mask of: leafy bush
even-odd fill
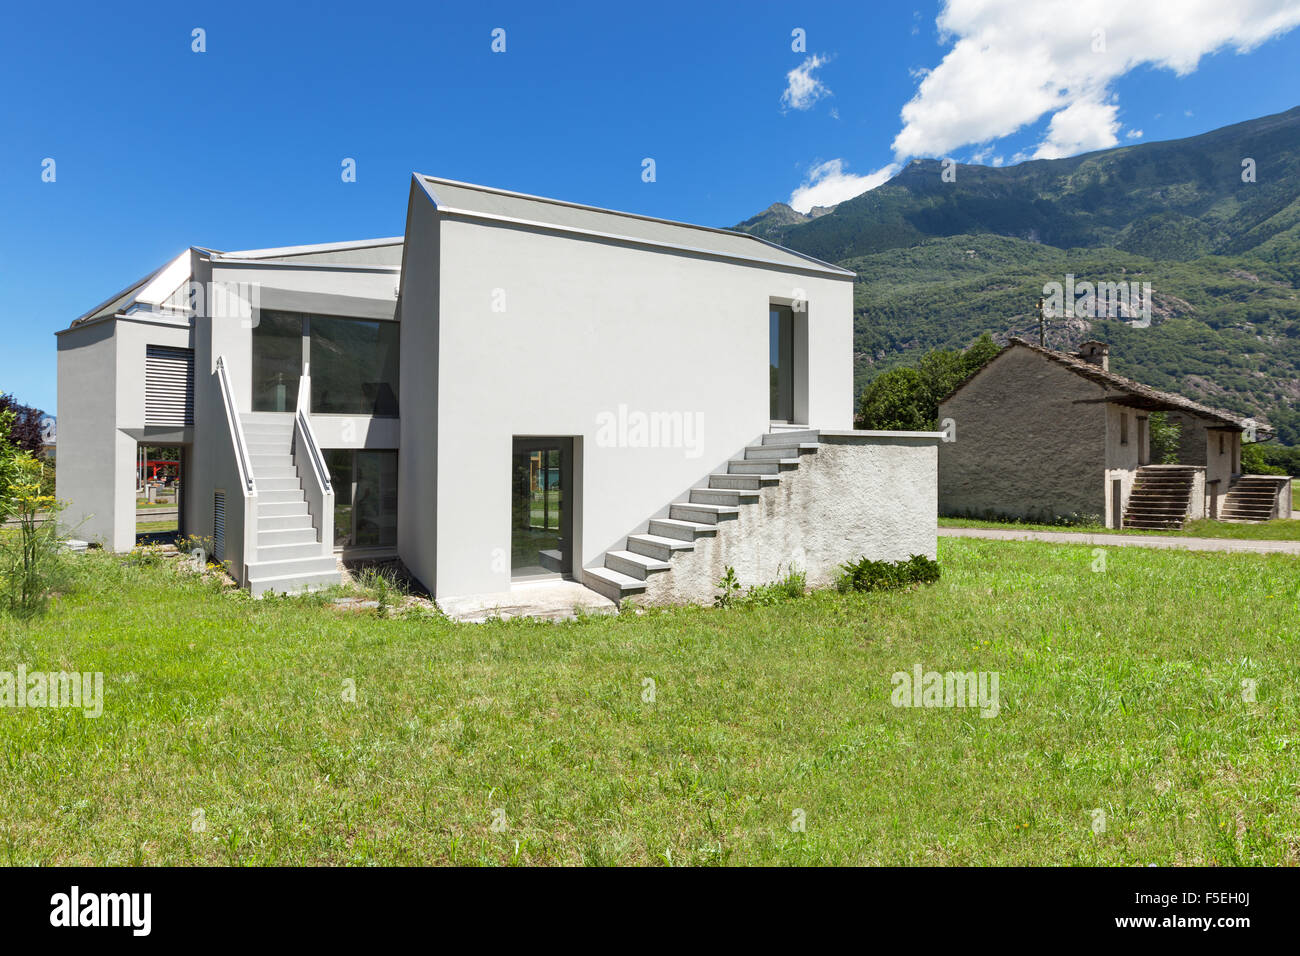
[[[1269,475],[1287,475],[1289,472],[1283,464],[1270,462],[1260,445],[1256,443],[1243,443],[1241,451],[1241,462],[1242,472],[1246,474]]]
[[[887,430],[929,430],[938,427],[938,405],[964,381],[1001,351],[986,332],[964,350],[934,349],[922,355],[916,368],[898,367],[877,376],[861,395],[855,423],[856,428]]]
[[[940,568],[937,562],[919,554],[913,554],[909,559],[896,561],[873,561],[864,556],[857,561],[841,564],[841,572],[836,579],[836,587],[841,593],[862,592],[902,588],[914,583],[933,583],[940,578]]]

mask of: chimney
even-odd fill
[[[1109,346],[1103,342],[1092,340],[1081,344],[1077,357],[1091,364],[1098,365],[1105,371],[1109,371]]]

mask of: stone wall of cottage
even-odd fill
[[[986,369],[940,406],[940,418],[955,421],[956,441],[939,445],[939,513],[973,517],[998,516],[1042,521],[1075,516],[1100,519],[1106,512],[1106,400],[1102,387],[1027,349],[1013,347],[994,359]]]

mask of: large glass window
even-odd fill
[[[310,319],[311,393],[311,412],[323,414],[361,414],[392,417],[398,414],[397,394],[398,380],[398,324],[394,322],[361,320],[313,315]]]
[[[311,374],[311,411],[315,414],[348,414],[395,417],[397,413],[399,328],[397,322],[369,320],[262,310],[252,336],[253,411],[295,412],[298,384],[303,368],[304,353],[309,354]]]
[[[299,379],[302,371],[303,343],[302,315],[261,309],[258,322],[252,330],[252,411],[267,412],[295,412]]]
[[[335,547],[382,547],[395,545],[397,538],[397,452],[392,450],[329,449],[324,452],[335,495],[334,530]]]

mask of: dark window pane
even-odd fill
[[[352,545],[352,501],[353,459],[354,452],[350,449],[328,449],[323,451],[335,496],[334,521],[334,547],[346,547]]]
[[[386,546],[396,544],[397,508],[397,453],[393,451],[360,451],[356,452],[356,487],[354,504],[355,520],[355,545],[360,546]]]
[[[326,414],[362,414],[393,417],[397,415],[398,365],[398,325],[394,322],[372,321],[313,315],[310,319],[312,412]]]
[[[254,411],[291,412],[296,411],[296,400],[302,361],[302,327],[300,314],[261,310],[258,323],[252,329],[252,407]]]

